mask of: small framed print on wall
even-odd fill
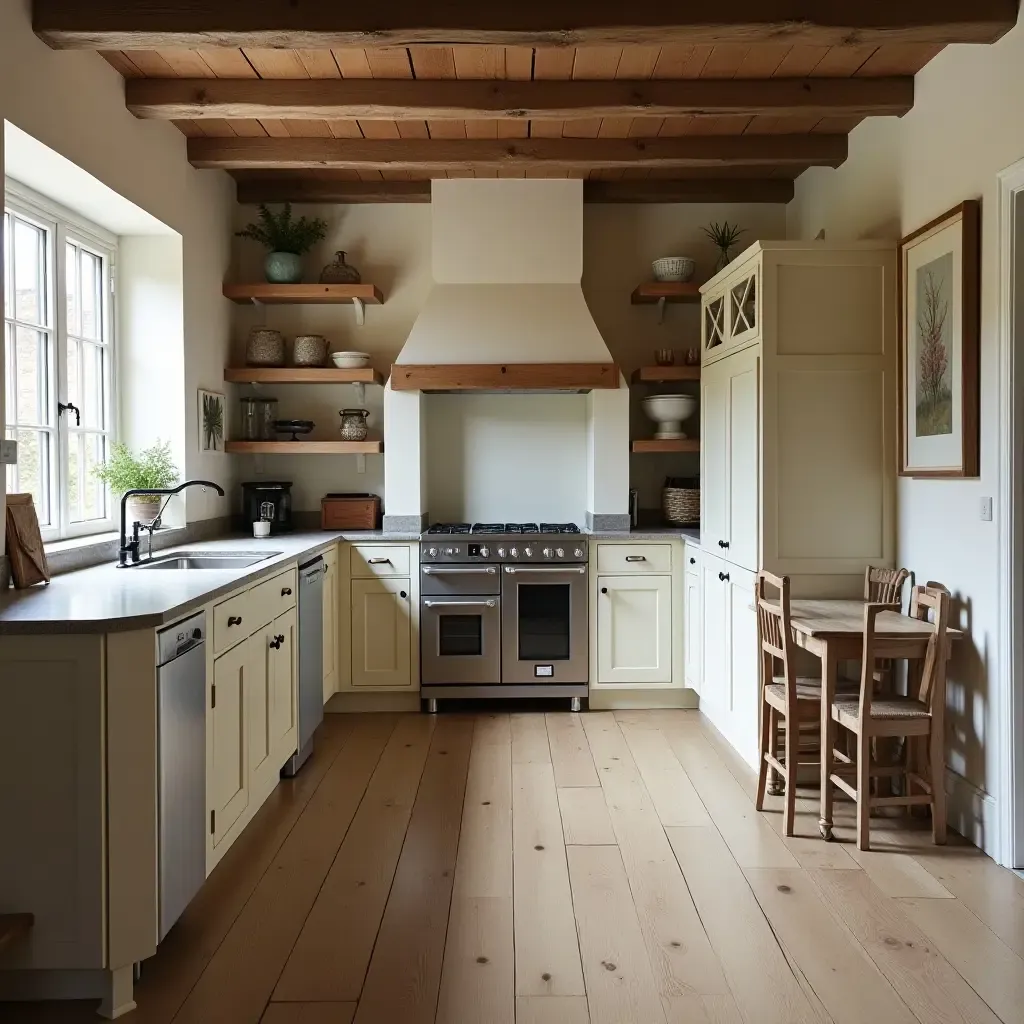
[[[900,475],[911,477],[956,478],[979,476],[980,224],[980,201],[968,200],[899,241],[900,419]]]

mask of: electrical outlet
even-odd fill
[[[980,500],[980,520],[989,522],[993,520],[993,501],[992,497],[982,497]]]
[[[17,440],[0,440],[0,465],[15,465],[17,462]]]

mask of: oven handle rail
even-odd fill
[[[454,607],[468,608],[475,607],[480,607],[495,608],[497,605],[497,597],[477,600],[449,600],[423,599],[423,604],[424,608]]]
[[[474,574],[482,574],[493,575],[497,573],[497,566],[491,566],[481,567],[477,566],[453,567],[434,566],[429,565],[421,567],[423,575],[436,575],[453,574],[457,575]]]
[[[572,567],[568,566],[540,566],[536,567],[518,566],[505,566],[504,571],[508,574],[559,574],[563,575],[568,574],[577,574],[584,575],[586,572],[586,565],[581,565]]]

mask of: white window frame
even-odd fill
[[[69,443],[78,430],[70,411],[59,416],[57,405],[68,401],[67,380],[68,331],[66,293],[66,251],[68,242],[79,245],[103,260],[103,278],[101,288],[103,326],[108,357],[109,383],[105,396],[105,431],[83,427],[82,432],[106,434],[108,447],[117,440],[119,419],[116,305],[114,290],[118,254],[117,237],[19,182],[5,177],[4,210],[47,230],[47,302],[52,312],[47,330],[52,339],[53,367],[47,389],[51,411],[50,426],[42,424],[37,428],[52,433],[52,456],[49,469],[49,484],[54,523],[41,528],[42,540],[49,542],[111,532],[117,528],[118,514],[114,496],[107,487],[105,518],[71,523],[68,479]],[[6,308],[3,317],[18,323]]]

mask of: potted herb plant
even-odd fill
[[[285,203],[281,211],[277,214],[262,203],[259,207],[259,220],[246,226],[236,236],[256,241],[269,249],[263,265],[267,282],[283,284],[300,283],[302,276],[302,264],[301,257],[326,236],[327,224],[322,218],[292,217],[291,203]]]
[[[718,250],[719,255],[715,267],[715,273],[725,268],[732,260],[731,250],[736,244],[739,238],[745,231],[737,225],[732,225],[727,221],[720,224],[716,222],[702,229]]]
[[[170,487],[178,481],[178,472],[173,462],[169,442],[159,442],[135,456],[126,444],[116,441],[111,448],[111,455],[105,464],[94,469],[96,477],[108,485],[119,496],[136,489],[161,489]],[[128,498],[127,509],[129,522],[139,522],[147,525],[152,523],[158,516],[164,497],[139,495]]]

